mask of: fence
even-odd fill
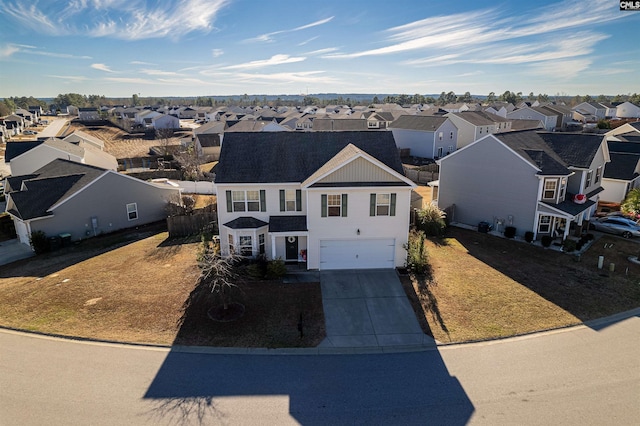
[[[439,173],[435,172],[428,171],[412,170],[410,169],[405,171],[406,177],[414,182],[424,184],[429,182],[434,181],[439,179]]]
[[[214,213],[202,213],[204,214],[199,214],[180,216],[171,216],[167,218],[167,225],[169,237],[182,237],[199,234],[206,230],[215,235],[219,234],[217,220],[217,215]]]

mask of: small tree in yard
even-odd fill
[[[428,260],[425,243],[425,234],[421,231],[411,230],[409,234],[408,243],[404,247],[407,252],[406,268],[411,272],[420,275],[427,273],[429,269],[429,265]]]
[[[240,277],[236,269],[239,263],[242,259],[242,256],[235,254],[223,257],[218,254],[213,250],[205,250],[205,252],[199,254],[198,265],[201,271],[197,282],[212,293],[219,295],[221,299],[222,305],[211,307],[208,312],[209,317],[215,320],[229,320],[236,319],[244,313],[244,307],[238,303],[231,303],[229,293],[233,288],[237,288],[237,284]]]
[[[640,217],[640,188],[634,188],[628,193],[625,199],[621,205],[621,211],[627,215],[631,215],[635,218]]]
[[[446,213],[438,208],[437,206],[429,205],[424,208],[417,211],[417,228],[424,232],[425,236],[442,236],[446,227],[445,217],[446,219]]]
[[[156,129],[155,132],[156,139],[159,139],[163,152],[165,156],[169,155],[169,147],[171,139],[174,135],[173,129],[167,128],[163,128],[161,129]]]

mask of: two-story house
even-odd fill
[[[488,134],[500,133],[502,132],[511,131],[512,120],[508,119],[489,113],[482,111],[466,111],[468,112],[448,113],[444,116],[449,118],[458,129],[457,150],[477,140],[482,138]]]
[[[455,151],[457,145],[458,129],[449,118],[441,116],[403,115],[393,122],[390,127],[397,145],[399,149],[410,149],[411,156],[434,159],[440,158]]]
[[[406,258],[405,246],[408,237],[411,190],[415,185],[405,177],[392,132],[327,132],[231,133],[225,135],[218,164],[215,168],[221,250],[223,254],[233,252],[248,256],[264,255],[271,259],[280,258],[288,262],[305,262],[308,269],[394,268],[404,265]]]
[[[543,128],[548,131],[552,131],[556,128],[558,121],[558,114],[545,109],[541,107],[523,107],[515,110],[507,114],[506,119],[515,119],[538,120],[543,123]]]
[[[571,227],[580,233],[585,223],[595,213],[605,165],[610,159],[606,143],[600,135],[551,133],[524,131],[487,136],[438,161],[440,167],[438,207],[450,211],[449,219],[453,222],[476,226],[481,222],[489,222],[497,231],[503,231],[506,226],[514,226],[519,236],[530,230],[536,235],[551,235],[566,238]]]
[[[587,122],[594,122],[605,118],[606,116],[607,108],[599,103],[592,101],[590,102],[583,102],[579,104],[572,108],[574,113],[573,118],[578,121]]]

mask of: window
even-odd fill
[[[138,219],[137,203],[131,203],[126,205],[126,207],[128,218],[129,221]]]
[[[339,195],[328,195],[328,216],[341,216],[341,196]]]
[[[258,239],[259,237],[259,254],[265,254],[265,234],[259,234]]]
[[[301,211],[302,207],[301,190],[279,190],[280,198],[280,212],[289,211]]]
[[[593,175],[593,171],[591,170],[589,170],[586,177],[585,184],[585,190],[589,187],[591,186]]]
[[[240,254],[243,256],[252,256],[252,237],[250,236],[240,236],[239,239],[239,244]]]
[[[260,204],[259,191],[246,191],[247,205],[247,211],[260,211]]]
[[[600,181],[602,174],[602,166],[601,166],[596,169],[595,181],[593,182],[596,183],[600,182]]]
[[[551,220],[551,216],[545,215],[541,215],[540,218],[539,222],[538,231],[540,233],[549,233],[550,231]]]
[[[229,234],[228,236],[229,250],[230,254],[236,253],[235,252],[234,247],[234,238],[232,234]]]
[[[377,194],[373,193],[375,194],[370,194],[370,216],[395,216],[396,200],[396,193],[383,193]]]
[[[567,179],[562,177],[560,187],[560,192],[559,197],[560,201],[563,201],[565,196],[566,191]]]
[[[321,194],[321,217],[347,217],[347,194]]]
[[[453,139],[454,133],[452,130],[450,133],[450,139]]]
[[[441,141],[443,138],[443,132],[439,132],[439,140]]]
[[[558,179],[545,179],[544,184],[543,199],[554,200],[556,199],[556,192],[558,183]]]
[[[266,195],[265,190],[250,190],[246,191],[226,191],[227,212],[266,211]]]
[[[246,210],[245,207],[245,192],[243,191],[232,191],[233,207],[233,211],[236,212],[242,212]]]
[[[437,151],[437,156],[438,158],[442,157],[443,153],[443,148],[441,147],[439,147]]]

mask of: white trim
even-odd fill
[[[302,188],[306,189],[315,183],[321,180],[359,158],[363,158],[379,168],[387,172],[401,181],[410,184],[412,188],[417,186],[416,184],[404,176],[389,167],[377,159],[358,148],[358,153],[352,157],[343,162],[342,162],[310,182],[308,177],[306,180],[301,183]]]
[[[304,190],[308,192],[312,192],[323,191],[328,193],[331,192],[338,192],[342,191],[342,193],[347,190],[363,190],[371,192],[373,188],[379,188],[391,190],[391,189],[402,190],[409,190],[418,186],[416,185],[411,187],[407,186],[381,186],[378,185],[374,186],[358,186],[354,187],[342,186],[329,186],[323,187],[307,188]]]

